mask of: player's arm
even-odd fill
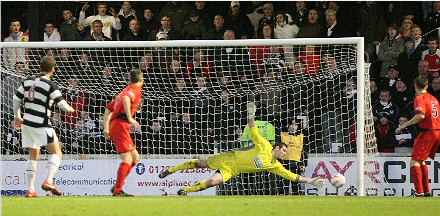
[[[22,101],[24,97],[24,90],[23,83],[17,90],[14,96],[13,97],[13,111],[14,115],[15,129],[20,129],[22,124],[23,120],[21,116],[21,111],[20,109]]]
[[[49,97],[56,103],[59,108],[66,112],[72,112],[76,111],[72,108],[62,96],[61,92],[56,85],[52,84],[51,87]]]
[[[319,178],[320,177],[311,178],[307,178],[300,175],[294,173],[284,168],[280,163],[278,167],[277,165],[275,168],[268,170],[270,172],[280,176],[291,181],[297,182],[300,183],[307,183],[319,188],[323,186],[324,182],[324,180]]]
[[[403,130],[409,126],[416,124],[423,120],[425,117],[424,113],[419,113],[417,114],[410,120],[396,129],[396,134],[400,134],[402,130]]]
[[[249,131],[250,137],[256,147],[260,147],[265,146],[271,147],[271,144],[265,138],[261,136],[258,130],[258,127],[254,119],[256,110],[256,106],[255,103],[252,102],[247,104],[247,116],[249,127]]]
[[[132,104],[131,100],[129,96],[124,96],[123,98],[123,102],[124,108],[127,118],[128,121],[134,128],[136,130],[138,129],[140,125],[139,124],[132,116],[131,109]]]
[[[111,118],[112,120],[113,112],[107,108],[105,109],[104,118],[104,123],[103,128],[104,126],[103,130],[104,136],[106,140],[110,140],[109,129],[109,125]]]

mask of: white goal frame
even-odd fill
[[[365,102],[365,72],[364,49],[364,37],[351,37],[349,38],[307,38],[285,39],[274,39],[268,40],[264,39],[230,40],[225,41],[223,40],[214,41],[206,40],[186,40],[164,41],[104,41],[100,42],[92,41],[76,41],[54,42],[1,42],[0,47],[2,48],[92,48],[123,48],[146,47],[196,47],[219,46],[242,46],[281,45],[306,45],[310,44],[319,45],[346,44],[357,44],[357,50],[357,124],[356,130],[357,134],[356,138],[357,148],[357,156],[359,160],[358,167],[358,196],[365,196],[364,167],[365,160],[364,156],[365,138],[365,133],[364,129],[365,125]]]

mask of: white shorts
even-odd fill
[[[25,148],[40,148],[41,146],[45,146],[50,143],[59,141],[58,140],[58,138],[53,128],[45,127],[40,128],[36,128],[25,125],[23,125],[22,132],[22,147]]]

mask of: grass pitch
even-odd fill
[[[25,216],[54,215],[58,216],[71,215],[109,215],[168,215],[172,216],[189,215],[235,215],[239,216],[248,215],[314,215],[318,216],[327,215],[403,215],[418,215],[429,216],[440,215],[440,198],[410,197],[317,197],[295,196],[228,196],[194,197],[163,196],[163,197],[90,197],[41,197],[33,199],[27,199],[23,197],[2,197],[2,216]]]

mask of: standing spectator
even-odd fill
[[[263,7],[264,15],[259,21],[259,28],[258,32],[262,33],[261,32],[265,25],[270,25],[272,28],[275,27],[276,19],[274,13],[273,3],[265,3]],[[261,34],[260,37],[258,38],[261,38]]]
[[[92,22],[92,34],[85,38],[86,41],[111,41],[111,39],[105,36],[105,35],[102,30],[103,30],[103,23],[100,21],[102,20],[96,20]]]
[[[56,42],[61,40],[61,38],[60,34],[56,28],[54,26],[52,22],[46,22],[44,30],[45,31],[44,36],[44,42]]]
[[[296,5],[295,11],[294,11],[291,13],[290,14],[293,20],[293,22],[288,24],[294,24],[301,28],[302,27],[306,25],[308,20],[307,21],[308,10],[306,6],[306,2],[304,1],[298,1],[295,3]]]
[[[402,130],[400,134],[395,134],[395,129],[401,126],[407,122],[408,122],[408,117],[406,116],[401,116],[398,123],[397,127],[393,129],[392,133],[393,133],[394,137],[392,137],[394,142],[395,142],[394,152],[397,153],[411,153],[413,148],[414,142],[415,139],[417,135],[417,131],[416,126],[412,125]]]
[[[144,13],[143,17],[139,19],[140,24],[140,28],[143,35],[148,38],[150,34],[150,32],[160,27],[160,23],[154,18],[154,14],[152,10],[153,9],[147,8],[144,11]]]
[[[392,25],[397,25],[401,22],[401,18],[396,12],[396,2],[390,2],[386,4],[384,15],[385,23],[387,26]]]
[[[231,1],[230,9],[230,13],[228,17],[225,20],[225,25],[229,27],[234,31],[236,38],[243,39],[252,39],[254,34],[252,27],[252,24],[249,19],[245,14],[243,14],[241,9],[240,8],[240,3],[237,1]]]
[[[440,27],[440,1],[436,1],[434,2],[433,3],[433,9],[432,13],[429,14],[424,23],[425,24],[425,28],[424,28],[426,32],[430,32],[428,35],[428,37],[435,37],[439,38],[440,34],[439,35],[439,30],[436,28]]]
[[[404,19],[403,20],[401,26],[400,32],[400,36],[404,39],[406,39],[406,38],[411,36],[411,29],[413,25],[413,23],[412,19],[406,18]]]
[[[397,64],[397,62],[400,52],[401,54],[404,50],[404,42],[402,38],[397,33],[397,27],[396,25],[395,25],[388,26],[388,32],[384,40],[380,44],[378,54],[378,59],[383,62],[382,63],[380,77],[384,77],[386,75],[389,65],[393,64]]]
[[[87,4],[89,3],[84,4],[80,13],[79,20],[79,22],[85,25],[86,26],[90,25],[90,26],[93,30],[93,22],[96,20],[100,20],[103,25],[102,30],[103,34],[104,32],[105,37],[112,39],[112,27],[116,30],[120,30],[121,28],[121,24],[120,19],[119,19],[117,14],[113,8],[110,8],[110,12],[112,16],[106,15],[107,11],[107,4],[103,2],[99,2],[101,3],[98,3],[98,15],[85,18],[85,11],[91,6]]]
[[[380,87],[381,91],[383,89],[387,89],[391,91],[392,94],[392,96],[396,89],[396,84],[397,80],[399,77],[399,69],[397,65],[393,64],[391,64],[388,68],[388,72],[386,78],[383,79],[379,87]]]
[[[428,49],[422,52],[421,60],[426,60],[429,64],[429,71],[431,76],[435,77],[439,77],[440,61],[440,51],[438,48],[438,40],[436,37],[432,37],[427,41],[428,43]]]
[[[142,33],[140,30],[139,21],[135,19],[132,19],[130,22],[129,27],[130,31],[126,33],[122,39],[124,41],[141,41],[146,40],[146,38]]]
[[[404,52],[399,55],[397,62],[398,66],[401,70],[401,77],[405,78],[412,78],[416,77],[417,65],[420,60],[420,55],[417,55],[413,40],[411,37],[409,37],[405,39],[405,47]]]
[[[404,108],[414,100],[414,94],[415,94],[412,88],[408,88],[406,81],[401,78],[398,78],[396,84],[395,91],[393,94],[393,103],[400,109],[398,113],[407,114],[409,113],[405,113]]]
[[[337,15],[335,10],[331,9],[327,9],[325,12],[327,28],[323,28],[323,32],[321,34],[322,37],[336,38],[340,37],[344,37],[349,36],[344,26],[337,22]]]
[[[259,23],[260,19],[264,17],[263,7],[259,1],[252,1],[252,4],[248,7],[250,8],[244,8],[243,12],[244,11],[248,17],[254,28],[254,37],[252,38],[256,38],[258,37]]]
[[[18,62],[26,63],[27,65],[27,52],[25,48],[3,48],[3,62],[2,62],[5,67],[10,69],[14,68],[15,64]],[[29,36],[27,33],[23,33],[21,30],[21,26],[20,21],[16,20],[17,19],[12,19],[10,23],[10,29],[11,33],[10,36],[5,38],[3,42],[28,42],[29,40]]]
[[[388,115],[388,120],[390,120],[394,122],[396,122],[399,115],[399,110],[397,106],[392,103],[391,99],[392,99],[390,90],[386,89],[382,89],[380,92],[379,101],[374,104],[373,107],[373,119],[375,123],[379,120],[381,113],[384,113]]]
[[[300,27],[297,37],[300,38],[311,38],[320,37],[322,30],[323,32],[323,27],[319,21],[319,14],[317,10],[315,9],[310,9],[308,12],[308,20],[306,24],[304,26]]]
[[[224,25],[224,16],[219,14],[214,17],[214,28],[213,28],[210,30],[208,32],[205,39],[218,40],[223,40],[223,37],[226,30],[227,30],[225,26]]]
[[[89,37],[91,33],[90,34],[90,29],[86,26],[81,23],[77,22],[76,26],[77,30],[75,34],[75,40],[78,41],[83,41],[88,37]]]
[[[276,16],[276,25],[274,29],[274,34],[275,38],[280,39],[284,39],[295,38],[297,35],[299,31],[299,30],[298,26],[294,23],[292,24],[288,24],[288,22],[286,19],[287,15],[282,12],[278,12]]]
[[[131,31],[130,30],[130,21],[133,20],[137,20],[136,13],[134,9],[132,9],[132,5],[131,2],[127,1],[124,1],[120,10],[118,14],[118,17],[120,21],[121,27],[120,31],[119,29],[117,40],[120,40],[124,38],[127,33],[128,35]]]
[[[358,36],[364,37],[365,50],[368,52],[369,56],[373,56],[376,52],[376,48],[380,43],[384,35],[385,25],[383,13],[383,10],[381,6],[372,1],[368,1],[363,3],[359,13],[359,17]]]
[[[183,28],[184,24],[184,22],[190,15],[191,10],[191,6],[186,2],[182,1],[170,1],[172,2],[167,2],[163,8],[160,14],[160,17],[167,16],[173,21],[173,26],[177,32],[181,32]]]
[[[171,24],[172,19],[168,16],[163,16],[161,20],[161,25],[158,29],[151,31],[149,36],[150,40],[176,40],[181,39],[181,36],[179,32]]]
[[[213,15],[206,7],[206,2],[204,1],[195,1],[195,8],[198,13],[199,17],[199,18],[202,22],[206,30],[207,29],[211,29],[212,25],[211,19],[212,21],[213,19]]]
[[[60,28],[61,41],[74,41],[76,40],[75,36],[77,31],[77,25],[78,21],[73,15],[70,9],[66,9],[64,10],[63,11],[63,15],[64,21],[61,23]]]
[[[198,10],[192,10],[190,14],[190,16],[189,20],[185,21],[185,23],[181,33],[183,38],[183,39],[190,40],[201,40],[206,33],[205,27],[204,26],[197,11]]]

